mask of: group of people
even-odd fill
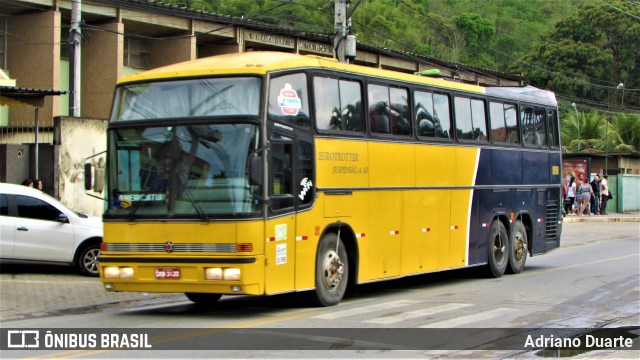
[[[37,179],[33,180],[29,179],[25,179],[21,184],[28,187],[36,188],[40,190],[44,189],[43,188],[43,184],[41,180]]]
[[[608,200],[612,198],[608,185],[608,174],[601,179],[600,174],[596,174],[594,178],[590,183],[585,181],[580,173],[578,180],[573,176],[570,177],[568,184],[563,186],[564,210],[565,214],[575,214],[579,216],[586,215],[607,215],[606,208]]]

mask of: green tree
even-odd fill
[[[640,114],[621,114],[615,118],[612,125],[616,133],[617,133],[622,144],[627,146],[627,150],[622,150],[622,148],[618,146],[614,147],[614,151],[640,151]]]
[[[637,45],[640,34],[640,8],[622,0],[610,0],[606,2],[585,1],[578,12],[557,23],[554,31],[550,33],[536,51],[525,58],[525,65],[521,64],[517,67],[529,78],[534,85],[555,91],[563,95],[584,98],[597,101],[612,108],[617,108],[621,104],[610,102],[611,94],[620,82],[624,82],[624,86],[631,89],[640,87],[640,56]],[[624,107],[640,107],[640,94],[636,91],[627,91]]]

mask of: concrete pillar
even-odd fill
[[[10,77],[17,80],[16,86],[41,89],[52,89],[59,90],[60,78],[60,42],[61,14],[57,11],[49,11],[33,14],[11,16],[8,20],[7,53],[7,67],[10,73]],[[59,100],[57,96],[47,96],[43,105],[39,111],[39,125],[44,126],[53,126],[53,116],[58,114]],[[11,106],[8,125],[34,125],[34,108]]]
[[[150,53],[149,58],[149,62],[150,68],[155,68],[185,61],[194,60],[196,57],[196,38],[193,36],[185,36],[184,38],[180,38],[168,40],[148,40]]]
[[[82,84],[81,88],[82,114],[83,118],[105,119],[109,118],[116,81],[122,75],[124,44],[124,26],[122,22],[98,25],[103,31],[97,31],[85,30],[85,36],[89,35],[89,40],[82,44]]]

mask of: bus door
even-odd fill
[[[314,198],[313,175],[313,151],[311,135],[303,131],[279,131],[275,127],[270,138],[268,167],[269,171],[269,214],[265,229],[266,239],[265,255],[266,259],[266,293],[271,294],[293,290],[295,278],[295,261],[297,228],[296,211],[310,206]]]

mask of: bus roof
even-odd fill
[[[446,89],[458,90],[467,92],[491,95],[517,100],[527,101],[555,106],[557,104],[553,93],[529,86],[521,88],[517,87],[485,87],[436,78],[428,77],[371,67],[341,63],[334,59],[315,55],[302,55],[282,52],[262,51],[245,52],[220,55],[183,62],[157,68],[121,78],[117,84],[121,84],[178,78],[186,78],[205,77],[223,75],[262,75],[272,72],[294,69],[326,69],[348,73],[426,85]]]

